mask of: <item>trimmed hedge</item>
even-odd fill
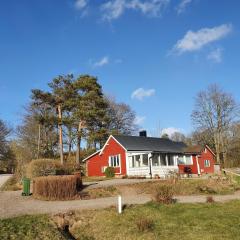
[[[33,160],[28,164],[27,169],[27,177],[32,178],[43,176],[56,175],[70,175],[75,173],[76,172],[80,172],[81,168],[82,167],[78,164],[72,163],[66,163],[63,165],[62,166],[59,160],[49,159],[36,159],[38,160]]]
[[[80,188],[82,184],[81,179],[78,175],[65,175],[61,176],[52,176],[38,177],[33,180],[33,197],[35,198],[47,200],[68,200],[76,198],[78,189]]]
[[[53,175],[57,175],[58,173],[63,174],[64,170],[64,168],[60,163],[58,160],[48,159],[36,159],[38,160],[33,160],[28,164],[27,169],[27,177],[32,178],[43,176]]]

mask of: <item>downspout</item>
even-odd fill
[[[196,159],[197,165],[198,176],[200,176],[200,168],[198,160],[198,155],[196,155]]]
[[[152,157],[153,159],[152,153],[150,153],[149,162],[149,171],[150,179],[152,179]]]

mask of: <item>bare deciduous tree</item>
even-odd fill
[[[223,91],[218,85],[214,84],[215,85],[210,85],[206,91],[202,91],[197,95],[194,109],[191,116],[194,124],[198,127],[198,130],[203,131],[207,131],[213,136],[217,162],[220,163],[222,158],[222,164],[226,159],[226,147],[227,149],[226,136],[228,131],[231,125],[236,118],[238,114],[238,106],[235,101],[232,95]]]
[[[134,122],[136,117],[135,113],[131,108],[130,106],[124,103],[118,103],[112,98],[108,97],[107,99],[108,105],[108,111],[109,119],[110,119],[108,128],[109,128],[111,133],[116,134],[123,134],[128,135],[132,134],[136,131],[137,127]]]

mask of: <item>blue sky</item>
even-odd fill
[[[217,83],[227,91],[232,93],[236,99],[240,101],[240,19],[239,14],[240,2],[236,0],[147,0],[77,0],[41,0],[2,0],[0,4],[0,88],[1,92],[0,101],[0,118],[16,126],[20,121],[24,106],[28,103],[31,89],[36,88],[46,89],[47,83],[55,76],[68,73],[81,74],[90,74],[98,77],[105,93],[116,97],[118,101],[126,102],[136,111],[138,123],[152,135],[157,135],[158,129],[167,129],[171,132],[174,128],[189,134],[193,128],[190,117],[194,102],[194,97],[200,90],[205,89],[210,83]]]

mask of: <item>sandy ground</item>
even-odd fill
[[[13,175],[11,174],[0,174],[0,187]]]

